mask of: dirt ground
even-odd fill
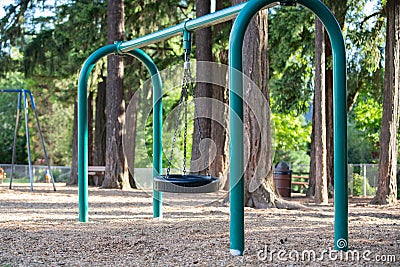
[[[229,252],[229,207],[222,205],[223,193],[214,194],[190,195],[164,194],[163,219],[152,219],[152,200],[149,192],[136,190],[126,191],[89,188],[89,223],[78,222],[78,188],[57,184],[57,192],[52,191],[51,184],[34,184],[34,192],[30,193],[28,184],[15,184],[13,190],[9,190],[7,184],[0,184],[0,266],[268,266],[400,266],[400,203],[394,207],[368,205],[369,199],[358,198],[350,199],[349,212],[349,243],[350,253],[333,252],[333,205],[317,207],[308,199],[296,197],[292,201],[299,201],[313,209],[307,210],[287,210],[271,209],[265,210],[245,209],[245,256],[232,257]]]

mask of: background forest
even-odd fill
[[[23,88],[31,90],[34,94],[49,157],[53,165],[72,165],[73,151],[74,120],[76,113],[77,82],[80,69],[85,59],[94,51],[107,43],[107,1],[81,1],[19,0],[2,2],[4,10],[0,10],[0,89],[12,89]],[[309,164],[311,155],[315,62],[315,18],[313,14],[300,6],[282,8],[278,7],[268,10],[268,48],[274,156],[274,162],[284,161],[294,164]],[[343,29],[347,49],[348,71],[348,163],[379,163],[379,141],[382,118],[386,20],[385,1],[370,0],[327,1],[327,5],[334,10]],[[194,1],[170,0],[166,1],[124,0],[124,40],[129,40],[176,24],[186,19],[195,17],[198,10]],[[17,96],[0,93],[0,151],[1,163],[10,163],[17,104]],[[183,51],[181,39],[177,37],[149,46],[144,49],[153,58],[160,70],[176,64],[182,64]],[[99,125],[104,125],[105,116],[96,111],[103,100],[98,93],[107,81],[107,62],[105,58],[101,63],[97,64],[90,79],[90,97],[95,118],[91,125],[95,131],[94,135],[101,134]],[[148,72],[135,60],[124,58],[125,68],[123,95],[127,107],[134,93],[149,77]],[[226,23],[212,32],[212,60],[226,64],[230,24]],[[36,128],[32,125],[33,161],[37,163],[44,158]],[[17,164],[27,164],[23,127],[20,127],[17,154]],[[152,152],[148,151],[136,151],[135,167],[148,167],[148,157]],[[170,99],[164,102],[164,109],[168,110],[177,105],[179,92],[169,94]],[[230,1],[211,1],[211,11],[231,5]],[[151,125],[144,125],[144,131],[147,147],[151,148]],[[333,69],[329,54],[327,55],[326,70]],[[94,144],[94,159],[101,149]],[[138,118],[143,104],[139,101],[137,110]],[[193,125],[188,129],[191,141]]]

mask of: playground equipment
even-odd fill
[[[83,65],[78,82],[78,172],[79,194],[79,220],[85,223],[88,219],[87,176],[88,160],[87,162],[88,137],[87,96],[88,78],[95,63],[102,57],[112,53],[133,55],[143,62],[151,72],[153,84],[153,177],[161,175],[161,167],[162,140],[161,135],[162,125],[161,116],[162,94],[160,78],[154,63],[140,48],[149,44],[161,41],[179,34],[192,31],[227,21],[237,16],[232,28],[229,40],[229,67],[230,92],[229,97],[230,115],[230,250],[232,255],[244,255],[244,192],[243,103],[243,99],[242,54],[244,35],[251,18],[260,10],[277,4],[275,0],[254,0],[218,11],[202,17],[186,21],[166,29],[126,42],[118,42],[100,48],[90,55]],[[325,26],[332,44],[334,85],[333,91],[334,115],[334,203],[335,207],[334,234],[334,245],[336,250],[348,250],[348,211],[347,188],[347,156],[346,93],[346,59],[344,42],[340,27],[332,12],[319,0],[280,0],[281,6],[300,4],[306,7],[315,13]],[[153,217],[161,217],[162,193],[153,189]]]
[[[34,183],[33,174],[33,170],[32,166],[30,145],[29,126],[28,118],[29,108],[27,96],[29,95],[32,109],[34,111],[36,122],[38,129],[42,145],[47,166],[48,169],[46,171],[50,177],[52,182],[54,191],[56,191],[53,175],[51,171],[51,167],[49,162],[41,129],[37,113],[33,95],[30,90],[20,89],[5,89],[0,91],[0,93],[18,93],[18,103],[15,129],[14,133],[14,137],[12,155],[12,165],[10,175],[10,183],[9,188],[12,189],[12,184],[14,169],[15,159],[16,145],[21,107],[21,102],[22,96],[24,102],[25,126],[27,147],[28,159],[29,172],[30,180],[30,188],[33,192],[33,181]]]
[[[174,133],[167,170],[165,175],[161,175],[154,177],[154,183],[153,181],[154,190],[161,192],[184,193],[207,193],[219,191],[219,178],[213,177],[210,175],[209,168],[209,162],[207,161],[206,169],[207,175],[198,175],[186,174],[187,141],[187,128],[188,120],[187,116],[188,110],[188,98],[190,93],[193,97],[193,100],[195,108],[195,114],[198,111],[196,103],[194,81],[192,76],[190,64],[191,38],[192,33],[185,30],[183,35],[184,53],[184,71],[181,94],[179,100]],[[174,146],[176,142],[180,117],[180,114],[183,108],[184,125],[183,154],[183,174],[170,174],[173,155]],[[198,118],[196,125],[198,129],[200,137],[200,141],[204,140],[203,132]]]

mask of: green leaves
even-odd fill
[[[271,71],[270,80],[271,97],[273,101],[272,109],[277,112],[286,113],[293,111],[297,113],[305,112],[308,108],[308,103],[311,99],[312,89],[311,85],[313,72],[314,40],[313,31],[314,17],[311,12],[301,7],[286,7],[272,12],[269,17],[269,55]]]
[[[371,143],[377,144],[379,141],[379,134],[381,126],[382,118],[382,105],[372,98],[368,98],[363,101],[360,101],[354,109],[354,116],[355,124],[356,128],[363,132],[366,138],[368,138]]]
[[[311,142],[311,122],[306,122],[304,116],[298,116],[293,113],[287,114],[272,113],[273,131],[273,140],[275,152],[274,162],[283,161],[293,162],[298,156],[303,157],[303,161],[300,159],[295,160],[299,163],[308,163],[309,158],[306,154],[309,150],[309,146]]]

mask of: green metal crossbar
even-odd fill
[[[153,126],[153,173],[154,177],[161,174],[161,167],[162,139],[161,80],[154,62],[143,51],[136,49],[181,34],[185,31],[193,31],[229,20],[237,16],[232,28],[229,41],[230,91],[229,101],[230,109],[230,232],[230,247],[232,255],[243,255],[244,251],[244,187],[243,108],[242,52],[244,35],[248,25],[253,16],[260,10],[277,4],[275,0],[253,0],[246,3],[224,9],[202,17],[186,21],[169,28],[126,42],[120,42],[97,49],[85,62],[81,71],[78,83],[78,174],[79,196],[79,220],[85,223],[88,219],[87,180],[88,152],[87,93],[88,78],[94,65],[101,57],[114,53],[129,53],[145,63],[152,75],[153,87],[153,105],[154,109]],[[348,210],[347,187],[347,125],[346,102],[346,54],[344,42],[340,27],[331,11],[320,0],[280,0],[281,5],[289,6],[298,3],[308,8],[316,14],[324,25],[331,40],[333,53],[333,68],[334,82],[333,86],[334,120],[334,203],[335,209],[334,218],[334,244],[336,250],[348,250]],[[161,217],[161,193],[154,190],[153,203],[154,218]]]

